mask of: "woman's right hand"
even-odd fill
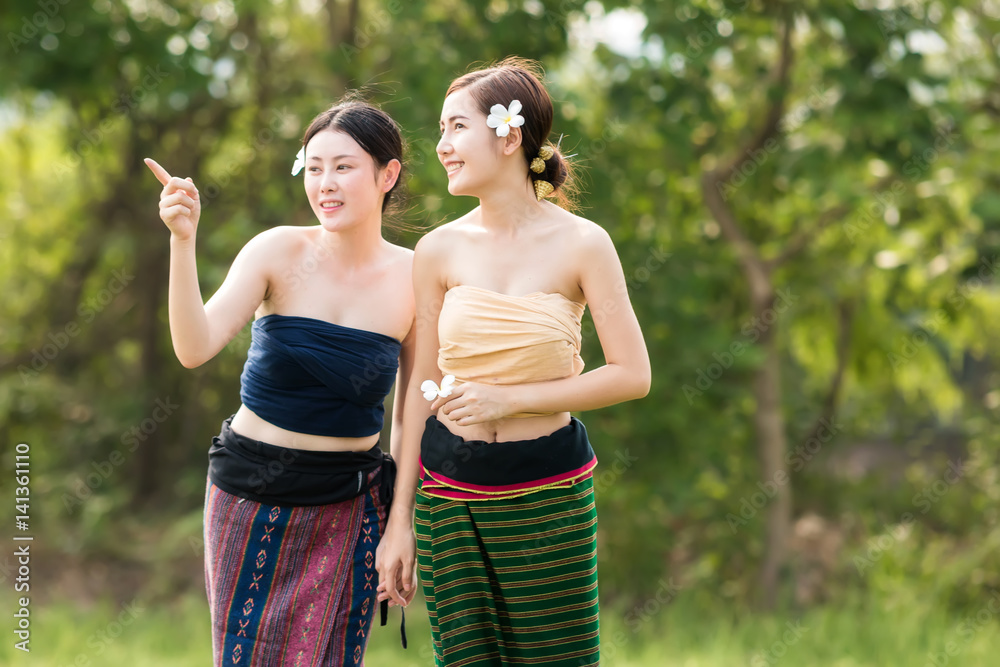
[[[177,177],[172,177],[165,169],[152,159],[147,158],[143,161],[164,186],[160,196],[159,209],[161,218],[171,232],[173,238],[184,241],[194,239],[197,229],[197,225],[200,217],[201,205],[198,191],[193,182],[190,178],[184,179]]]

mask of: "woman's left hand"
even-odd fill
[[[442,407],[445,415],[458,425],[465,426],[502,419],[514,412],[510,398],[513,387],[489,385],[467,382],[456,387],[447,398],[437,397],[430,406],[435,413]]]

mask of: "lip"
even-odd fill
[[[343,208],[344,204],[341,200],[322,200],[317,203],[319,210],[325,214],[331,214]],[[325,208],[322,204],[339,204],[339,206],[335,206],[331,208]]]
[[[464,165],[464,161],[455,160],[452,160],[442,163],[446,170],[447,175],[449,179],[455,174],[459,172]],[[460,165],[453,170],[448,168],[454,165]]]

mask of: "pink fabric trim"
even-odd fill
[[[522,496],[542,490],[553,488],[566,488],[591,475],[586,474],[580,477],[568,480],[562,483],[537,488],[533,488],[518,492],[512,492],[504,494],[488,495],[462,492],[447,488],[425,484],[421,486],[421,491],[427,495],[450,500],[475,501],[505,500]]]
[[[590,476],[598,461],[595,455],[590,462],[579,468],[568,472],[524,483],[494,486],[465,484],[443,475],[433,473],[423,466],[422,459],[418,459],[420,484],[419,488],[429,495],[447,499],[473,501],[497,499],[506,499],[523,495],[546,488],[570,486],[581,479]]]
[[[422,471],[432,480],[444,485],[465,491],[485,493],[501,493],[511,491],[516,491],[543,486],[548,486],[577,477],[590,471],[598,464],[596,454],[587,464],[575,470],[548,477],[517,484],[491,486],[485,485],[466,484],[423,468],[421,463]]]

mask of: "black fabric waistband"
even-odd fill
[[[284,506],[310,506],[330,504],[352,499],[364,493],[373,485],[379,485],[380,497],[386,507],[390,506],[396,471],[395,462],[376,445],[364,452],[337,452],[302,450],[278,446],[251,439],[232,431],[230,417],[223,422],[219,436],[214,437],[209,452],[209,478],[216,486],[230,494],[265,504]],[[379,473],[369,482],[369,474],[381,467]]]
[[[466,440],[450,432],[442,422],[433,415],[427,419],[421,443],[421,462],[426,469],[462,483],[489,486],[494,486],[526,483],[580,469],[592,461],[595,455],[582,422],[572,416],[569,424],[548,435],[534,439],[504,442],[488,442],[480,440]]]

